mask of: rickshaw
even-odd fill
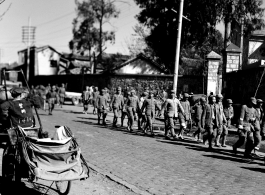
[[[36,108],[34,108],[38,121],[38,127],[36,124],[32,127],[28,128],[23,128],[19,126],[13,127],[0,131],[0,142],[3,148],[4,148],[2,162],[2,177],[5,182],[20,182],[23,177],[34,183],[40,179],[52,182],[46,193],[54,183],[60,195],[65,195],[69,193],[71,186],[71,181],[76,180],[82,180],[89,177],[89,169],[87,164],[81,153],[81,150],[70,129],[65,126],[56,126],[56,137],[52,139],[43,137],[43,130],[40,118]],[[6,73],[11,71],[3,70],[4,86],[6,85]],[[16,71],[22,74],[28,89],[29,87],[22,70]],[[6,100],[8,100],[8,91],[5,87]]]

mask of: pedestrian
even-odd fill
[[[185,93],[184,92],[183,98],[184,99],[180,100],[180,103],[183,109],[184,109],[184,113],[179,113],[180,130],[177,136],[181,139],[185,139],[183,137],[183,134],[186,128],[187,128],[187,124],[190,123],[191,119],[191,109],[190,104],[188,100],[189,98],[189,94]]]
[[[97,109],[96,106],[97,108],[96,104],[96,100],[99,94],[98,87],[95,87],[92,93],[92,97],[93,107],[93,114],[97,114]]]
[[[246,105],[242,105],[239,122],[238,128],[238,132],[239,138],[237,142],[233,145],[233,151],[236,155],[237,151],[237,149],[246,143],[245,148],[244,157],[249,158],[253,158],[251,155],[251,153],[254,148],[254,140],[253,133],[256,120],[258,116],[257,110],[255,108],[256,103],[256,99],[253,97],[251,97]]]
[[[58,91],[59,100],[59,104],[62,109],[62,105],[64,105],[64,101],[66,94],[65,84],[63,82],[62,84]]]
[[[226,147],[225,145],[226,137],[228,133],[228,128],[227,130],[226,125],[227,123],[226,118],[224,114],[224,110],[222,102],[223,98],[222,94],[218,94],[216,100],[216,107],[218,110],[218,112],[216,112],[217,118],[218,120],[219,118],[219,123],[216,131],[215,140],[215,145],[216,147],[220,147],[221,146]],[[220,144],[220,140],[222,137],[222,144]]]
[[[145,113],[147,120],[146,126],[144,128],[144,134],[148,133],[147,132],[148,127],[151,133],[151,136],[154,136],[153,126],[153,122],[155,117],[155,109],[158,108],[160,110],[158,107],[156,100],[154,98],[154,93],[153,91],[149,91],[149,95],[148,96],[144,101],[141,109],[141,113],[143,113],[145,110]]]
[[[51,89],[46,95],[46,97],[48,104],[49,115],[52,115],[52,112],[55,106],[56,101],[57,97],[56,86],[53,85]]]
[[[104,89],[103,88],[100,92],[100,93],[97,97],[96,101],[96,105],[98,117],[98,124],[100,124],[100,121],[102,117],[102,124],[105,125],[106,125],[106,121],[107,111],[108,104]]]
[[[206,104],[203,110],[202,117],[202,128],[206,130],[205,131],[203,138],[203,143],[205,144],[208,139],[209,148],[208,146],[209,149],[213,149],[212,145],[213,140],[216,136],[218,132],[217,132],[220,128],[220,126],[223,122],[221,118],[219,106],[220,105],[216,104],[216,97],[212,95],[208,97],[208,104]],[[216,141],[215,145],[218,146],[217,142]]]
[[[116,90],[116,94],[114,94],[112,98],[110,103],[110,107],[113,111],[114,115],[113,120],[113,127],[117,127],[117,123],[120,113],[120,112],[122,109],[124,105],[124,99],[122,94],[121,93],[121,87],[118,87]]]
[[[137,114],[140,109],[139,106],[139,99],[137,95],[136,97],[136,92],[135,90],[131,90],[131,93],[127,100],[126,104],[127,104],[128,123],[127,130],[131,132],[132,130],[133,132],[133,127],[134,121],[138,120],[137,119]]]
[[[176,98],[175,91],[173,90],[171,90],[169,95],[165,102],[163,104],[160,112],[164,111],[165,129],[165,139],[170,139],[169,135],[168,134],[169,130],[171,132],[171,136],[172,136],[174,140],[177,139],[174,128],[174,119],[178,117],[178,114],[179,112],[184,113],[184,111],[181,105],[179,100]]]
[[[255,100],[257,101],[256,109],[257,113],[257,117],[255,122],[254,125],[253,138],[254,136],[254,151],[259,150],[261,141],[262,140],[261,135],[262,135],[261,130],[262,118],[263,120],[264,114],[263,105],[263,101],[264,100],[260,99]]]
[[[83,92],[81,98],[82,96],[83,108],[83,113],[86,114],[87,114],[88,110],[89,101],[90,101],[92,95],[91,94],[89,86],[86,86],[86,90],[84,91]]]
[[[203,133],[202,122],[202,115],[204,107],[205,107],[206,101],[205,97],[201,97],[198,102],[195,106],[194,108],[195,112],[195,118],[194,118],[196,125],[198,129],[194,132],[193,136],[194,136],[197,142],[202,142],[201,135]]]

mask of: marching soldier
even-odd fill
[[[232,127],[231,126],[231,121],[234,116],[234,112],[232,104],[234,102],[230,99],[228,99],[227,98],[226,103],[224,107],[224,115],[226,119],[227,123],[227,124],[223,126],[222,144],[222,147],[226,147],[226,143],[225,145],[227,135],[228,133],[228,128]]]
[[[127,102],[129,95],[130,97],[130,92],[124,92],[124,103],[122,108],[121,121],[121,127],[123,127],[124,120],[127,115],[127,119],[128,118],[127,107]]]
[[[183,109],[184,109],[184,113],[179,113],[180,129],[178,136],[180,139],[184,139],[183,136],[183,134],[186,128],[187,128],[187,124],[190,122],[191,118],[191,109],[190,104],[188,100],[189,98],[189,94],[186,93],[185,92],[182,100],[180,100],[180,103]]]
[[[114,115],[113,122],[113,127],[117,127],[117,123],[120,111],[120,109],[121,111],[124,105],[124,99],[122,94],[121,93],[121,87],[118,87],[116,90],[116,94],[114,94],[110,103],[110,107],[113,111]]]
[[[201,138],[201,134],[203,130],[202,125],[202,120],[201,122],[203,110],[205,106],[206,102],[206,99],[203,97],[201,97],[199,101],[195,106],[195,122],[197,127],[198,127],[197,131],[195,131],[193,135],[194,135],[195,139],[197,135],[197,142],[202,142]]]
[[[216,104],[217,104],[216,108],[219,109],[217,113],[216,112],[217,118],[221,119],[219,121],[219,126],[217,128],[215,140],[215,146],[218,147],[222,146],[226,147],[225,144],[226,137],[228,133],[228,128],[227,130],[226,125],[227,123],[226,118],[224,114],[223,103],[222,105],[223,96],[220,94],[218,94]],[[220,139],[222,136],[222,143],[220,146]]]
[[[245,140],[246,142],[244,157],[249,158],[254,158],[251,156],[251,152],[254,148],[254,141],[253,134],[254,128],[258,115],[257,111],[255,108],[256,100],[253,96],[251,99],[250,97],[248,104],[242,106],[240,116],[238,128],[239,138],[237,142],[233,145],[233,152],[236,153],[238,148],[245,144]]]
[[[55,106],[56,101],[57,97],[56,86],[53,85],[50,91],[47,93],[46,98],[48,102],[49,115],[52,115],[52,112]]]
[[[153,127],[153,122],[155,115],[155,109],[158,108],[160,110],[158,107],[156,100],[154,98],[154,93],[151,91],[149,91],[149,95],[147,99],[145,99],[143,105],[141,109],[141,113],[143,113],[145,110],[145,114],[147,119],[147,123],[145,128],[144,129],[144,134],[146,134],[147,130],[147,128],[149,128],[151,133],[151,136],[154,136]]]
[[[66,93],[65,85],[63,83],[62,85],[59,89],[58,91],[59,99],[59,104],[61,107],[62,109],[62,105],[64,104],[64,101]]]
[[[209,103],[205,105],[202,115],[202,128],[206,130],[204,137],[203,136],[203,141],[205,144],[207,139],[209,144],[209,149],[213,149],[212,144],[213,139],[218,135],[218,131],[220,131],[221,127],[222,123],[223,125],[223,120],[225,120],[220,112],[220,109],[218,104],[216,104],[216,97],[214,96],[209,96]],[[215,141],[215,146],[219,147],[218,143],[216,142]]]
[[[93,110],[93,114],[97,114],[97,108],[96,101],[99,94],[98,87],[95,87],[93,93],[92,91],[92,96],[93,108],[94,106]]]
[[[82,94],[83,108],[84,108],[83,113],[87,114],[89,102],[91,97],[91,94],[89,86],[86,86],[86,90],[85,91],[84,90]]]
[[[170,130],[171,132],[171,136],[174,138],[172,139],[177,139],[177,137],[174,130],[174,118],[178,117],[178,112],[184,113],[184,111],[179,101],[176,97],[175,92],[174,90],[171,90],[168,99],[163,103],[162,108],[160,112],[162,112],[164,109],[165,131],[165,139],[170,139],[168,135],[168,131]]]
[[[136,97],[136,93],[134,89],[133,91],[132,89],[131,94],[128,98],[127,101],[126,105],[127,104],[128,121],[128,124],[127,129],[131,132],[133,129],[133,125],[135,120],[137,120],[137,112],[140,110],[139,105],[139,99],[137,95]]]
[[[101,116],[103,121],[102,124],[105,125],[106,125],[107,108],[107,106],[108,104],[106,96],[103,94],[105,94],[105,90],[103,88],[100,93],[100,95],[98,95],[96,101],[96,105],[98,117],[98,124],[100,124]]]

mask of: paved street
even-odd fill
[[[183,141],[165,141],[160,132],[155,138],[144,136],[139,132],[128,133],[125,129],[115,129],[110,126],[111,118],[108,118],[108,126],[105,127],[96,125],[97,122],[96,115],[90,114],[86,115],[82,113],[82,107],[74,106],[64,106],[64,108],[55,110],[52,116],[48,116],[44,111],[40,111],[40,116],[42,120],[44,128],[51,134],[55,125],[65,125],[70,127],[82,149],[85,158],[97,171],[108,174],[124,185],[131,186],[140,193],[163,195],[184,194],[190,195],[195,194],[264,194],[265,177],[265,167],[262,160],[256,160],[250,163],[241,158],[242,154],[235,156],[231,153],[231,147],[224,149],[219,149],[212,152],[208,151],[206,145],[198,144],[191,139],[187,139]],[[84,181],[89,183],[89,180]],[[90,113],[93,111],[89,109]],[[73,186],[73,192],[75,187]]]

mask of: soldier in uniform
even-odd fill
[[[104,95],[106,90],[102,89],[100,95],[98,95],[96,101],[96,105],[98,116],[98,124],[100,124],[101,116],[102,116],[103,123],[101,124],[106,125],[107,108],[107,106],[108,104],[106,96]]]
[[[124,99],[122,94],[121,93],[121,87],[118,87],[116,90],[116,94],[114,94],[110,103],[110,107],[113,111],[114,115],[113,122],[113,127],[117,127],[117,123],[120,111],[120,109],[121,111],[124,105]]]
[[[121,121],[121,127],[123,127],[124,120],[127,115],[127,119],[128,118],[127,109],[127,105],[126,105],[129,95],[130,97],[130,92],[124,92],[124,104],[122,108]]]
[[[218,104],[216,104],[216,97],[212,95],[208,97],[209,101],[209,103],[205,105],[202,115],[202,128],[206,131],[203,138],[203,141],[205,144],[207,139],[209,144],[209,149],[213,149],[212,144],[213,139],[215,138],[218,133],[219,135],[218,131],[220,130],[222,123],[223,125],[223,120],[225,120],[220,112],[220,109]],[[218,146],[219,148],[218,144],[215,139],[215,146]]]
[[[83,91],[82,95],[83,109],[84,107],[83,113],[87,114],[89,102],[91,98],[91,94],[89,86],[86,86],[86,90],[84,91]]]
[[[216,112],[217,118],[218,119],[219,117],[219,124],[216,131],[215,141],[215,145],[216,147],[220,147],[222,144],[225,148],[225,143],[226,137],[228,133],[228,132],[227,128],[225,128],[227,123],[226,118],[224,114],[223,104],[222,103],[223,97],[220,93],[219,95],[218,93],[216,103],[216,108],[219,109],[217,113]],[[220,146],[220,139],[222,136],[222,143]]]
[[[137,120],[137,111],[138,113],[140,109],[139,106],[139,99],[137,95],[136,97],[136,92],[135,90],[131,90],[131,95],[128,97],[126,105],[127,105],[128,122],[127,130],[132,131],[133,129],[133,125],[135,120]]]
[[[12,96],[14,99],[13,100],[5,101],[5,102],[1,104],[1,122],[3,122],[4,128],[8,128],[12,126],[15,127],[19,125],[20,126],[24,128],[31,127],[34,125],[34,116],[32,111],[32,107],[40,108],[41,106],[41,97],[39,96],[30,96],[26,98],[24,94],[28,91],[24,88],[17,87],[13,87],[10,91]]]
[[[170,130],[171,132],[171,136],[174,138],[172,139],[177,139],[177,136],[175,135],[174,126],[174,118],[178,117],[178,112],[184,113],[184,111],[179,101],[176,97],[175,92],[174,90],[171,90],[168,98],[163,104],[160,112],[164,111],[165,129],[165,139],[170,139],[168,135],[168,131]]]
[[[233,104],[233,101],[231,99],[227,99],[226,102],[226,104],[224,106],[224,115],[226,119],[227,123],[227,124],[223,126],[222,143],[222,147],[226,147],[226,143],[225,145],[227,135],[228,133],[228,128],[232,127],[231,126],[231,121],[234,116],[234,112],[232,104]]]
[[[254,128],[258,115],[257,110],[255,109],[256,101],[256,100],[253,96],[251,99],[250,97],[248,104],[242,106],[240,116],[238,128],[239,138],[237,142],[233,145],[233,152],[235,153],[237,152],[237,148],[241,147],[245,142],[246,141],[245,151],[244,156],[247,158],[252,158],[251,153],[254,148],[254,141],[253,134]]]
[[[95,87],[93,92],[92,93],[93,110],[93,114],[97,114],[97,110],[96,101],[99,94],[98,87]]]
[[[141,110],[142,114],[145,110],[145,114],[147,119],[147,123],[145,129],[144,127],[144,132],[146,135],[147,129],[148,128],[149,128],[152,136],[154,136],[153,127],[153,121],[155,117],[155,109],[158,108],[160,110],[158,107],[156,100],[154,98],[154,93],[151,91],[149,91],[149,95],[148,98],[144,100]]]
[[[185,92],[182,100],[180,100],[181,105],[184,110],[184,113],[179,113],[180,129],[178,136],[181,139],[183,139],[183,134],[186,128],[187,128],[187,124],[190,122],[191,118],[191,109],[190,104],[188,100],[189,98],[189,94],[186,93]]]
[[[202,123],[201,119],[202,117],[203,110],[206,103],[206,99],[203,97],[202,96],[199,100],[199,102],[195,105],[194,110],[195,108],[195,118],[194,118],[196,125],[199,128],[193,133],[195,134],[193,134],[196,139],[197,136],[197,142],[202,142],[201,138],[201,134],[203,131],[202,126],[201,122]]]
[[[64,101],[66,93],[65,94],[66,91],[65,86],[63,83],[62,85],[59,89],[58,91],[59,99],[59,104],[61,107],[62,109],[62,105],[64,104]]]
[[[139,108],[140,106],[140,112],[138,114],[138,130],[144,130],[146,126],[147,120],[145,112],[145,108],[143,111],[142,109],[144,101],[147,99],[149,93],[147,92],[149,91],[144,91],[140,99]]]
[[[56,102],[57,96],[56,87],[54,86],[52,86],[51,90],[47,93],[46,98],[48,103],[49,115],[52,115],[52,112],[54,108]]]

